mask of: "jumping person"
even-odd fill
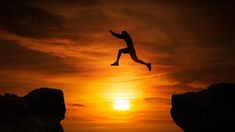
[[[139,59],[138,58],[136,54],[135,50],[131,36],[127,33],[128,32],[124,30],[121,34],[116,33],[111,30],[109,30],[112,35],[120,39],[124,39],[126,43],[127,47],[128,48],[119,49],[116,61],[112,64],[110,65],[113,66],[118,66],[119,64],[119,60],[121,56],[122,53],[126,54],[129,53],[131,57],[135,62],[146,65],[149,71],[151,71],[151,63],[147,63]]]

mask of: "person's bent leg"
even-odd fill
[[[147,63],[139,59],[138,59],[134,61],[141,64],[147,65]]]
[[[121,54],[127,52],[126,50],[128,49],[125,48],[123,49],[119,49],[116,61],[112,64],[110,65],[115,66],[115,65],[118,66],[119,64],[119,60],[121,56]]]
[[[151,71],[151,63],[147,63],[141,60],[137,59],[136,62],[142,64],[146,65],[149,71]]]
[[[146,65],[149,70],[150,72],[151,70],[151,63],[147,63],[142,60],[138,59],[138,56],[137,58],[136,53],[130,53],[131,58],[136,62],[142,64]]]
[[[130,55],[133,60],[138,63],[142,64],[147,65],[147,63],[139,59],[138,58],[135,52],[130,52]]]

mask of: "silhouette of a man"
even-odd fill
[[[122,53],[126,54],[129,53],[131,57],[135,62],[146,65],[149,71],[151,71],[151,63],[147,63],[139,59],[138,58],[135,51],[133,43],[131,36],[127,33],[128,32],[124,30],[121,34],[116,33],[111,30],[109,30],[112,35],[120,39],[124,39],[126,43],[127,47],[128,48],[119,49],[116,61],[112,64],[110,65],[114,66],[118,66],[119,64],[119,60],[121,56]]]

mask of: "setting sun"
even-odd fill
[[[115,100],[114,105],[114,109],[119,110],[126,110],[130,109],[130,104],[128,100]]]

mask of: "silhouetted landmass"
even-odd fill
[[[172,104],[171,115],[175,123],[182,128],[186,132],[217,132],[235,131],[235,124],[234,126],[235,120],[235,84],[229,83],[220,83],[209,86],[207,89],[197,92],[191,92],[180,95],[172,95]]]
[[[61,125],[60,126],[60,121],[64,118],[66,110],[64,102],[63,92],[61,90],[45,88],[42,88],[34,90],[23,97],[18,97],[17,95],[13,94],[5,94],[4,96],[0,95],[0,131],[3,132],[63,132],[63,129]]]

